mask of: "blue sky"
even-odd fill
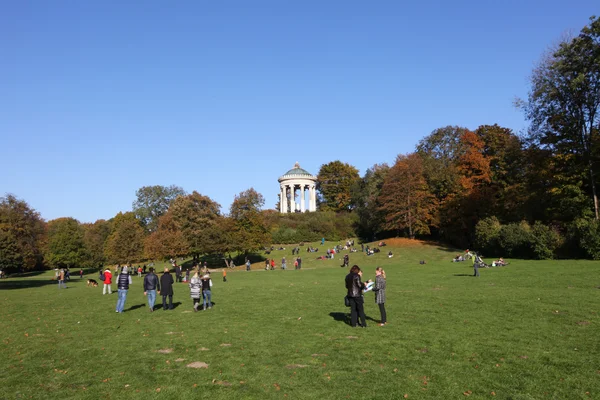
[[[597,1],[421,1],[408,6],[399,1],[174,1],[58,1],[4,2],[0,16],[0,140],[0,195],[11,193],[25,200],[48,220],[69,215],[85,222],[112,218],[117,212],[130,210],[137,188],[149,185],[179,185],[189,192],[195,190],[218,201],[226,213],[235,195],[251,186],[264,195],[267,209],[275,206],[279,189],[277,178],[296,163],[316,175],[321,165],[338,159],[356,166],[362,175],[373,163],[393,163],[397,154],[412,152],[417,142],[436,128],[454,124],[474,129],[479,125],[497,123],[518,132],[526,128],[526,120],[512,105],[514,98],[527,96],[529,74],[542,53],[566,32],[577,33],[599,9]]]

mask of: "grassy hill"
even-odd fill
[[[423,399],[482,398],[525,399],[539,398],[583,399],[600,397],[600,317],[600,262],[509,260],[508,267],[481,269],[481,278],[472,278],[471,262],[450,263],[457,251],[433,244],[392,239],[380,253],[368,257],[361,253],[350,254],[350,265],[357,264],[365,271],[364,279],[373,278],[376,265],[386,268],[388,326],[378,327],[379,313],[371,292],[365,295],[368,329],[352,329],[346,322],[344,278],[348,269],[340,267],[343,253],[332,260],[315,260],[331,242],[316,253],[301,252],[303,269],[293,270],[291,247],[269,254],[278,264],[285,254],[289,270],[264,271],[261,263],[254,264],[251,272],[228,270],[228,282],[222,282],[220,270],[213,271],[213,309],[194,313],[187,284],[175,284],[175,310],[148,312],[140,278],[134,276],[123,315],[115,313],[117,294],[103,296],[101,287],[87,288],[84,280],[75,277],[60,291],[49,272],[2,280],[0,286],[2,332],[0,376],[0,398],[115,399],[123,398],[300,399]],[[206,363],[206,368],[188,368],[194,362]],[[386,258],[390,248],[395,257]]]

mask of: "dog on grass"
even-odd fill
[[[93,279],[88,279],[87,282],[87,286],[97,287],[98,285],[97,281]]]

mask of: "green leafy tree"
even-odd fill
[[[596,185],[596,155],[594,149],[599,148],[598,139],[600,119],[600,19],[592,17],[589,25],[585,26],[579,35],[571,40],[562,42],[553,53],[543,58],[539,65],[533,72],[531,80],[531,90],[526,103],[520,103],[531,123],[529,139],[537,146],[551,150],[553,154],[567,156],[562,161],[568,162],[586,172],[588,179],[588,187],[596,220],[600,217]]]
[[[78,221],[72,218],[59,218],[48,222],[47,227],[47,242],[45,256],[46,261],[53,267],[66,268],[82,267],[88,260],[88,255],[84,239],[85,230]]]
[[[424,174],[423,161],[419,155],[414,153],[407,155],[399,155],[394,165],[386,175],[379,199],[381,211],[385,214],[385,229],[406,233],[411,239],[420,234],[426,235],[430,234],[430,226],[436,224],[435,218],[436,202],[435,198],[430,192]]]
[[[45,224],[38,212],[31,208],[25,201],[17,199],[14,195],[9,194],[0,199],[0,267],[8,269],[20,269],[29,270],[37,267],[41,267],[43,263],[43,255],[42,250],[45,238]]]
[[[88,255],[89,266],[98,267],[106,262],[105,251],[105,245],[112,230],[111,223],[104,220],[97,220],[96,222],[83,224],[84,232],[84,240]]]
[[[385,221],[385,217],[381,210],[378,201],[378,197],[380,196],[384,181],[390,169],[387,164],[376,164],[368,169],[360,180],[356,182],[352,189],[352,202],[355,206],[355,211],[358,216],[357,232],[360,237],[370,240],[380,232],[384,230]]]
[[[191,194],[178,197],[174,200],[169,209],[174,221],[180,229],[186,241],[190,253],[196,256],[207,253],[211,253],[215,251],[215,238],[220,228],[223,218],[220,212],[220,205],[209,197],[202,195],[195,191]]]
[[[173,217],[172,213],[168,212],[159,218],[157,230],[151,233],[145,240],[145,253],[147,258],[152,259],[165,259],[187,255],[189,252],[188,244],[184,236],[182,231],[175,221]]]
[[[143,256],[145,233],[139,221],[131,211],[127,213],[120,213],[112,220],[113,226],[113,230],[107,240],[105,247],[105,256],[109,262],[126,264],[134,262],[140,261],[144,258]]]
[[[236,195],[230,209],[229,217],[232,224],[232,231],[230,237],[233,249],[246,253],[257,250],[270,243],[271,237],[263,214],[260,209],[264,206],[264,197],[252,188],[251,188]]]
[[[133,203],[133,211],[142,224],[150,232],[156,230],[159,218],[166,213],[171,203],[178,197],[186,194],[182,188],[174,185],[168,186],[154,185],[156,186],[145,186],[137,190],[136,195],[136,199]]]
[[[317,189],[319,192],[319,209],[325,211],[329,210],[338,212],[345,211],[351,211],[353,208],[351,190],[354,184],[359,181],[360,177],[356,168],[349,164],[338,161],[334,161],[327,164],[322,165],[317,177]]]

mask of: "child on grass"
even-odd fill
[[[387,317],[385,307],[385,303],[386,297],[385,293],[386,289],[386,276],[385,272],[381,267],[377,267],[376,270],[375,286],[374,286],[373,290],[375,294],[375,300],[376,304],[378,304],[381,315],[381,321],[380,326],[383,326],[387,324]]]

